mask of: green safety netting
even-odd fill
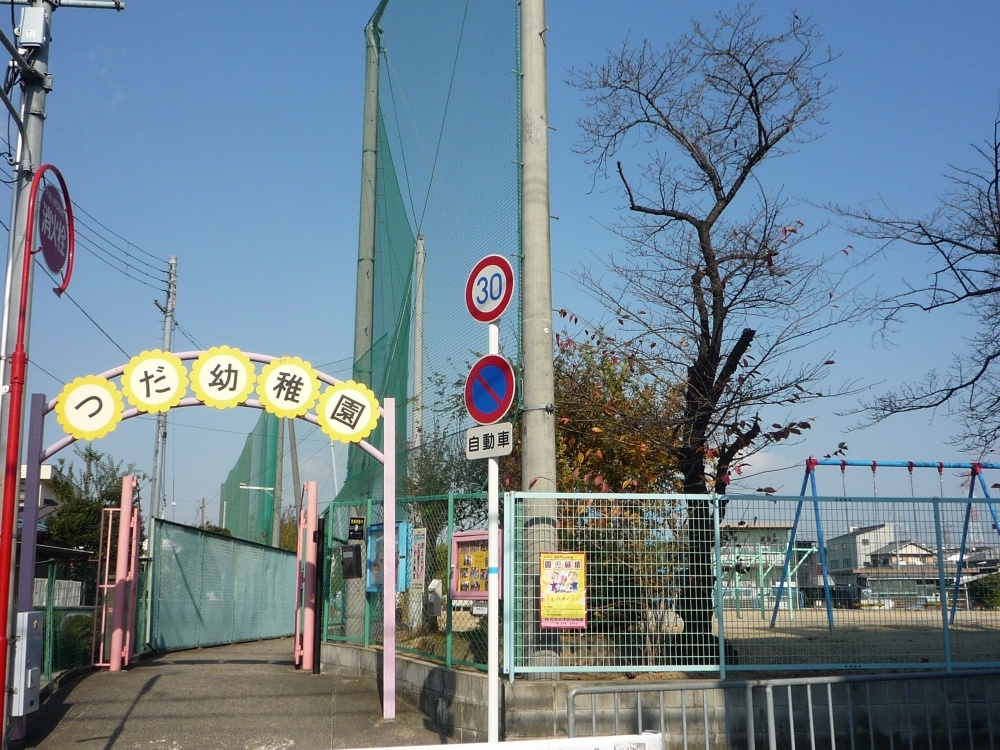
[[[374,279],[370,345],[354,364],[354,378],[370,385],[379,399],[396,398],[399,494],[407,494],[407,476],[420,471],[420,452],[428,445],[453,447],[472,423],[462,407],[461,390],[470,365],[487,350],[487,327],[473,320],[465,305],[465,284],[474,263],[487,254],[503,254],[520,274],[519,198],[519,100],[517,3],[443,3],[430,0],[384,1],[374,16],[370,40],[377,49],[377,112],[365,116],[377,125],[375,171],[362,174],[362,190],[374,184],[374,215],[361,217],[374,228]],[[348,503],[381,497],[381,465],[353,445],[349,454],[347,480],[337,499]],[[520,363],[518,300],[517,291],[501,324],[501,352],[516,365]],[[380,448],[383,438],[379,430],[369,440]],[[431,491],[469,488],[440,486]]]
[[[276,416],[262,411],[260,418],[247,438],[239,458],[221,488],[219,525],[230,530],[234,537],[260,543],[270,543],[272,539],[276,453],[279,423]]]

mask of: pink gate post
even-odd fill
[[[305,562],[303,601],[304,619],[302,629],[302,669],[311,672],[314,666],[315,652],[315,615],[317,603],[316,599],[317,559],[318,491],[318,483],[314,481],[305,482],[306,506]]]
[[[125,642],[125,619],[128,611],[129,579],[129,561],[132,556],[131,529],[133,520],[132,505],[133,495],[136,479],[132,476],[125,476],[122,480],[122,489],[118,528],[117,552],[114,591],[113,626],[111,638],[110,671],[114,672],[121,671],[123,660],[123,650]]]

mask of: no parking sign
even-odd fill
[[[513,368],[504,357],[494,354],[489,354],[477,361],[471,369],[465,387],[465,402],[468,412],[476,422],[482,425],[492,424],[502,419],[512,405],[515,391]]]

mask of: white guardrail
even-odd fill
[[[507,750],[665,750],[663,734],[656,732],[646,732],[642,734],[594,737],[561,738],[511,741],[500,743]],[[457,744],[439,745],[401,746],[382,750],[429,750],[435,747],[445,747],[449,750],[482,750],[490,743],[461,743]]]

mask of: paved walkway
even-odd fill
[[[104,671],[88,674],[57,690],[29,720],[27,738],[9,743],[11,750],[30,748],[49,750],[292,750],[437,744],[446,740],[426,725],[423,715],[412,705],[397,697],[396,720],[384,722],[375,679],[306,674],[293,668],[291,639],[278,640],[177,652],[139,662],[127,670],[116,674]]]

